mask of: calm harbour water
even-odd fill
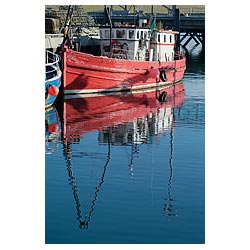
[[[113,98],[105,97],[98,97],[97,101],[100,105],[109,103],[110,111],[105,115],[105,111],[97,113],[90,107],[96,107],[95,99],[78,100],[78,103],[71,99],[54,107],[45,114],[46,119],[45,168],[45,242],[49,244],[74,243],[89,243],[108,244],[117,243],[124,244],[128,243],[179,244],[205,244],[205,60],[204,51],[197,47],[187,57],[187,67],[183,80],[185,93],[164,104],[151,104],[148,97],[148,105],[142,104],[120,108],[121,101],[130,104],[130,99],[125,96]],[[89,107],[89,113],[84,112],[84,107]]]

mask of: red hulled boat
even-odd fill
[[[171,85],[182,80],[186,65],[184,53],[176,53],[176,40],[178,35],[178,31],[169,30],[155,29],[155,24],[153,21],[150,28],[145,20],[140,20],[138,26],[132,25],[117,25],[112,28],[105,26],[100,28],[100,51],[101,55],[97,56],[91,54],[75,51],[64,46],[62,51],[63,57],[63,77],[64,86],[63,90],[64,94],[97,93],[119,91],[130,91],[140,89],[151,88],[159,86]]]

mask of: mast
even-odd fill
[[[154,5],[151,5],[151,15],[154,15]]]
[[[110,56],[111,58],[113,53],[112,52],[112,26],[111,15],[111,11],[105,4],[105,9],[104,7],[105,13],[106,18],[107,16],[107,21],[109,22],[110,32]]]
[[[174,30],[178,31],[179,33],[176,38],[176,44],[175,49],[176,51],[174,52],[179,52],[180,50],[180,14],[179,9],[175,7],[174,9],[173,7],[174,11]]]
[[[71,24],[72,19],[74,10],[75,9],[75,5],[69,5],[68,8],[67,14],[64,25],[62,29],[64,36],[64,38],[61,46],[62,46],[67,43],[70,45],[71,45],[70,37],[69,36]]]

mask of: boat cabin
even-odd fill
[[[115,58],[132,60],[145,61],[170,61],[174,59],[175,36],[178,32],[170,30],[155,30],[151,33],[150,28],[144,26],[138,27],[134,25],[121,25],[119,26],[115,26],[111,31],[110,27],[100,27],[100,41],[101,55]],[[110,40],[112,44],[110,47]],[[110,32],[112,33],[110,38]]]
[[[178,32],[170,30],[155,30],[152,34],[150,44],[150,48],[153,52],[153,56],[152,60],[155,61],[170,61],[174,60],[174,55],[175,39],[175,35],[179,34],[178,33]]]
[[[148,28],[137,28],[134,26],[122,26],[120,27],[116,27],[112,29],[112,45],[111,47],[112,53],[110,53],[110,28],[100,28],[100,37],[101,55],[108,56],[112,55],[112,57],[133,60],[146,60],[146,52],[149,48],[150,40],[150,32]]]

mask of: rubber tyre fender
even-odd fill
[[[165,70],[163,69],[161,70],[160,71],[160,79],[164,82],[168,81],[167,80],[167,75]]]
[[[158,99],[161,103],[164,102],[166,102],[167,98],[167,92],[163,91],[160,95]]]

